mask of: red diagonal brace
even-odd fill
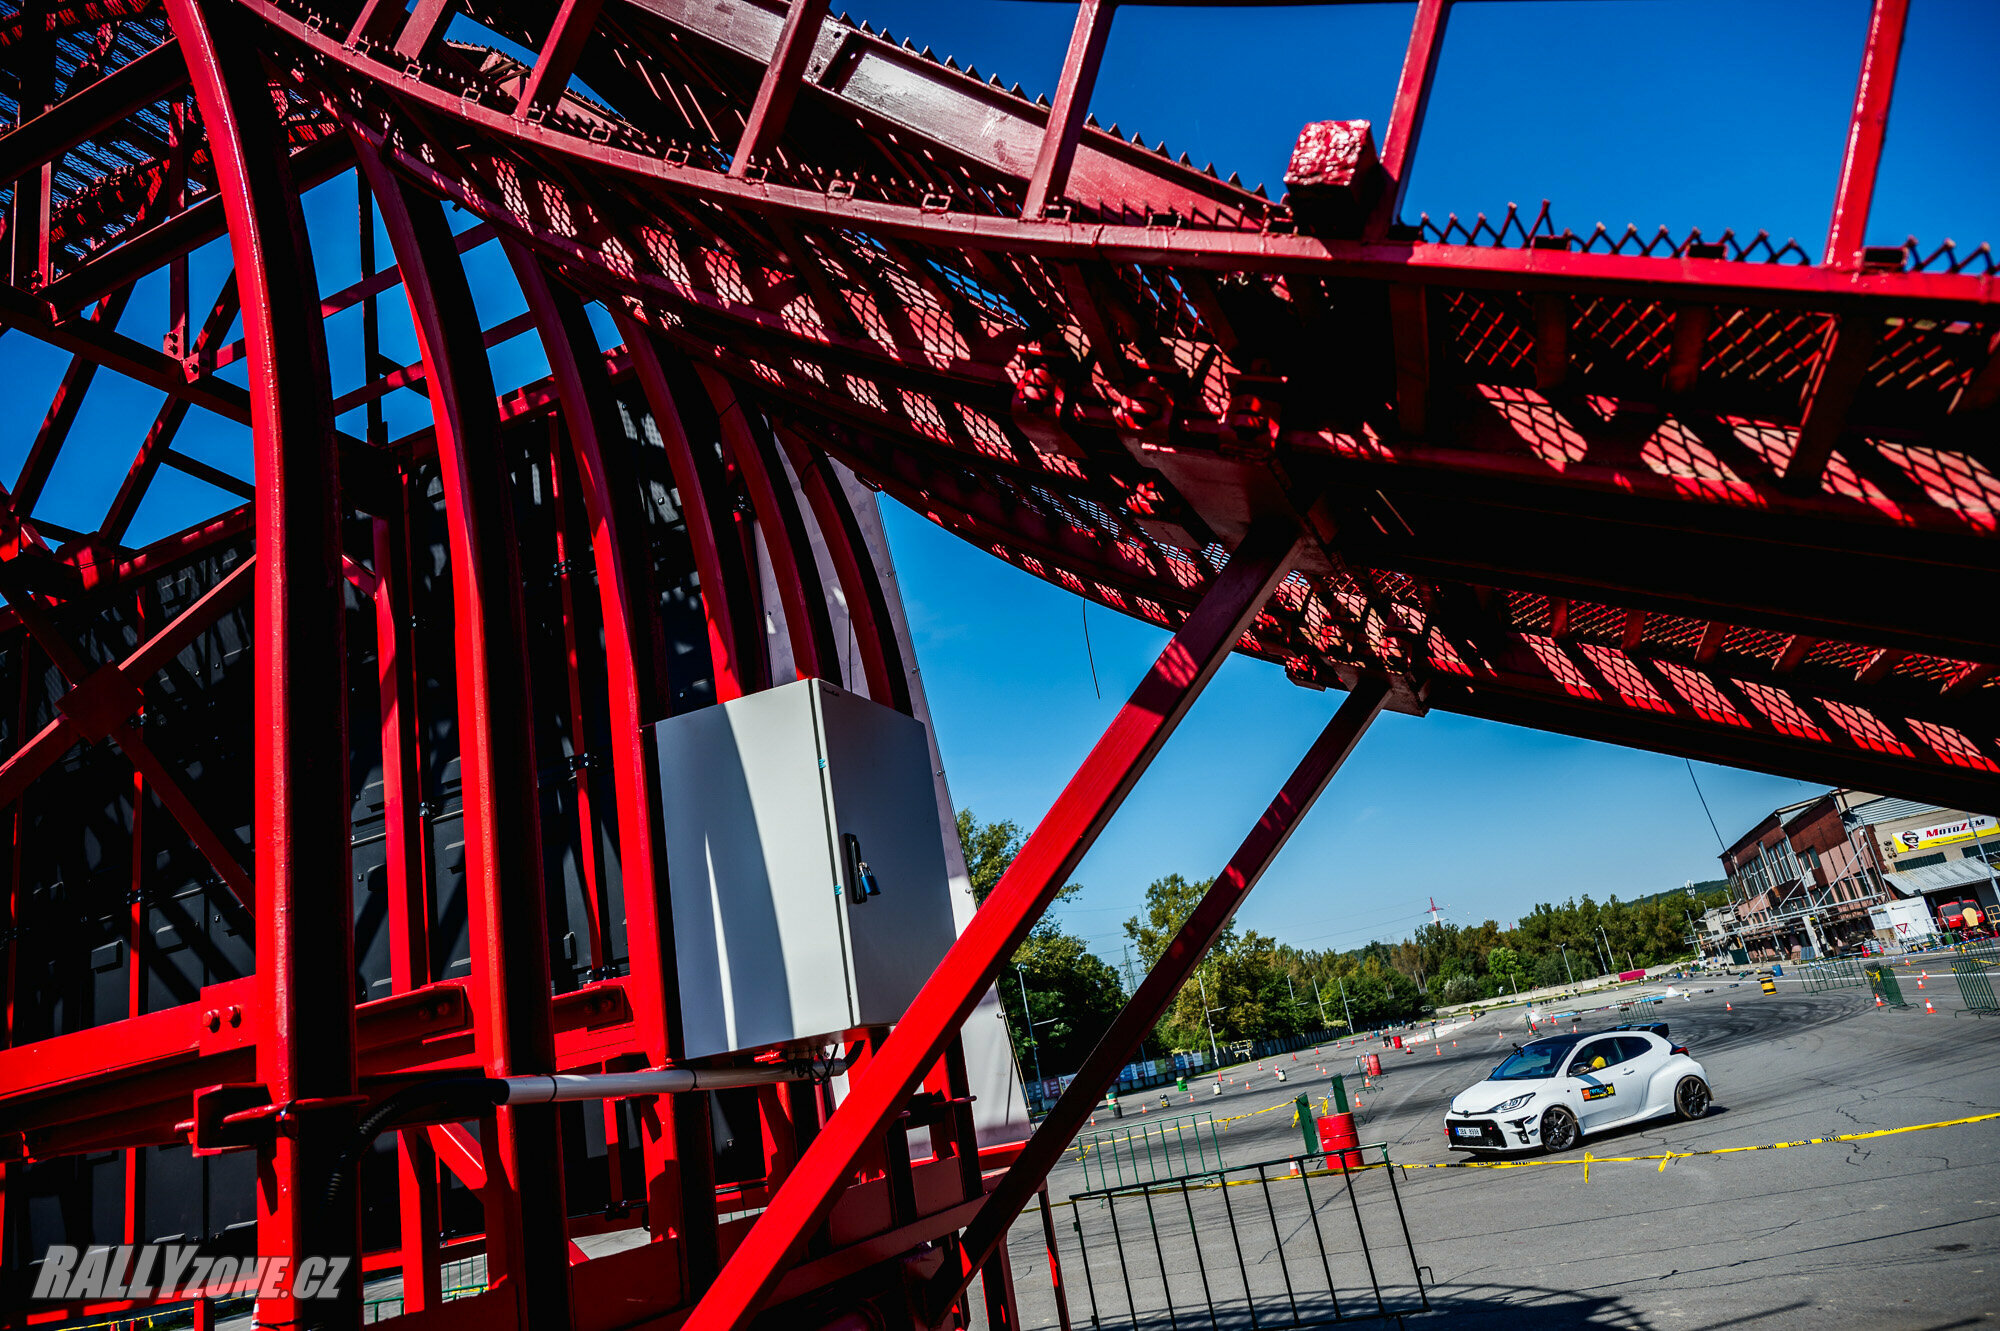
[[[1039,220],[1050,203],[1059,201],[1064,193],[1080,139],[1091,94],[1110,31],[1117,0],[1082,0],[1059,81],[1056,98],[1051,108],[1024,199],[1022,217]]]
[[[738,179],[745,177],[754,162],[770,153],[781,136],[829,7],[829,0],[792,0],[728,173]]]
[[[1010,1226],[1035,1193],[1138,1045],[1167,1008],[1379,712],[1388,692],[1386,680],[1364,676],[1346,699],[1131,998],[1085,1060],[1084,1065],[963,1232],[960,1268],[944,1267],[934,1279],[926,1299],[936,1313],[950,1306],[1003,1241]]]
[[[1267,519],[1253,528],[1092,751],[874,1058],[856,1077],[848,1094],[686,1322],[686,1331],[722,1331],[743,1325],[776,1283],[795,1249],[826,1214],[846,1184],[861,1152],[880,1135],[1042,914],[1287,570],[1301,539],[1297,527],[1285,519]]]

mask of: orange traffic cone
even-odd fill
[[[1878,1009],[1885,1006],[1884,1000],[1878,993],[1875,997],[1875,1005]]]
[[[1927,997],[1925,1004],[1926,1013],[1934,1015],[1936,1011],[1929,999]]]
[[[1915,986],[1921,990],[1925,988],[1925,986],[1922,978],[1919,978]]]
[[[1726,1002],[1725,1007],[1727,1011],[1733,1011],[1733,1004]]]
[[[1442,1047],[1434,1044],[1434,1053],[1438,1056],[1442,1056]]]

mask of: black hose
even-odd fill
[[[353,1141],[338,1156],[330,1172],[325,1198],[329,1206],[337,1204],[356,1166],[386,1126],[398,1118],[417,1109],[432,1108],[448,1111],[452,1118],[475,1117],[507,1100],[506,1082],[489,1078],[459,1078],[418,1084],[393,1092],[359,1122]]]

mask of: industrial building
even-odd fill
[[[1954,903],[1973,902],[1983,916],[1997,906],[1995,864],[2000,862],[2000,824],[1993,816],[1942,807],[1923,801],[1838,789],[1774,810],[1720,855],[1734,898],[1731,906],[1709,911],[1704,918],[1705,940],[1718,951],[1741,952],[1746,959],[1808,959],[1837,952],[1885,932],[1872,916],[1894,901],[1922,900],[1940,931]]]

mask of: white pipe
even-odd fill
[[[623,1073],[534,1075],[496,1079],[506,1087],[505,1104],[525,1104],[616,1099],[630,1096],[680,1094],[698,1091],[767,1085],[836,1075],[845,1070],[844,1060],[835,1059],[827,1063],[795,1062],[781,1065],[728,1069],[672,1068]]]

